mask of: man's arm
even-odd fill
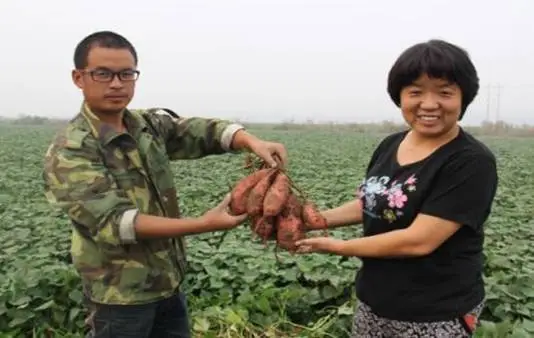
[[[96,152],[90,148],[76,149],[61,148],[53,146],[47,154],[45,160],[44,180],[46,197],[53,206],[58,207],[67,213],[69,217],[81,231],[89,235],[93,240],[110,245],[116,245],[134,243],[140,238],[171,237],[226,229],[233,219],[210,218],[205,215],[198,218],[189,218],[175,219],[141,214],[124,190],[120,189],[101,161]]]
[[[247,144],[250,134],[241,132],[237,142],[234,142],[234,137],[238,131],[243,131],[245,126],[225,120],[212,118],[190,117],[182,117],[168,109],[160,109],[158,110],[151,110],[145,113],[147,117],[165,140],[167,152],[170,160],[185,159],[196,159],[211,155],[247,149]]]

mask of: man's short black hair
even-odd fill
[[[136,51],[132,44],[127,39],[121,35],[111,31],[98,31],[87,36],[77,44],[74,55],[74,64],[76,69],[82,69],[87,66],[88,55],[91,48],[96,47],[127,49],[131,52],[137,66],[138,59]]]
[[[445,41],[437,39],[433,39],[426,42],[415,44],[404,51],[398,58],[390,70],[388,77],[388,81],[387,90],[390,97],[395,104],[400,108],[400,93],[403,88],[411,84],[421,75],[426,74],[432,78],[440,78],[456,84],[460,87],[462,94],[462,109],[459,119],[461,120],[467,108],[477,95],[479,88],[479,80],[476,69],[471,61],[467,52],[461,48],[455,45]]]

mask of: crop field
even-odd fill
[[[347,337],[356,303],[353,292],[353,280],[360,263],[357,258],[350,259],[324,255],[290,255],[279,250],[280,263],[276,260],[273,246],[266,247],[253,239],[247,224],[229,232],[220,244],[220,233],[188,237],[189,274],[185,285],[195,337]],[[0,125],[0,337],[83,337],[85,316],[79,278],[70,264],[70,224],[63,214],[51,208],[44,198],[41,176],[43,156],[55,130],[48,126],[31,127]],[[481,137],[498,157],[500,183],[492,214],[486,225],[485,260],[485,279],[487,283],[487,304],[482,317],[482,326],[476,334],[480,337],[528,337],[534,334],[534,138]],[[334,207],[354,197],[355,189],[361,179],[372,151],[382,135],[350,132],[263,130],[255,132],[260,136],[285,143],[290,153],[289,171],[292,178],[321,208]],[[186,216],[197,216],[218,203],[233,183],[244,174],[242,155],[221,155],[194,161],[181,161],[173,164],[182,210]],[[361,235],[359,226],[330,231],[331,237],[348,238]]]

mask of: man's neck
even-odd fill
[[[94,109],[89,106],[87,106],[96,117],[102,122],[110,125],[118,132],[122,132],[126,130],[123,120],[124,110],[117,112],[104,112]]]

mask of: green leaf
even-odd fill
[[[194,323],[193,330],[197,332],[203,333],[208,332],[208,331],[210,328],[210,323],[208,319],[206,318],[195,318]]]
[[[20,297],[9,302],[13,305],[16,306],[24,306],[30,303],[31,302],[31,298],[27,296],[23,296],[21,297]]]
[[[529,332],[534,334],[534,321],[532,320],[524,319],[521,324],[522,328]]]
[[[45,310],[54,306],[55,305],[55,301],[54,300],[50,300],[42,304],[34,309],[36,311],[40,311]]]
[[[82,303],[83,301],[83,295],[81,291],[77,289],[74,289],[69,292],[69,299],[70,299],[76,303]]]

